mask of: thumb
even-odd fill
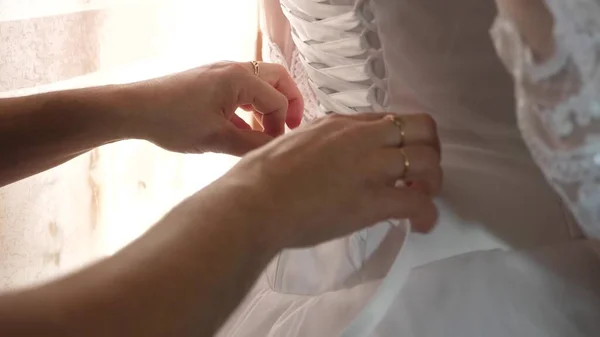
[[[230,123],[226,123],[220,133],[218,143],[213,147],[215,152],[218,152],[232,155],[241,156],[270,142],[274,138],[262,132],[245,129],[240,129]]]

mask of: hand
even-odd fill
[[[280,65],[265,63],[260,63],[259,76],[255,75],[253,66],[250,62],[244,63],[227,62],[209,65],[166,77],[143,82],[135,83],[128,87],[128,98],[135,101],[127,107],[134,112],[134,124],[140,138],[148,140],[168,150],[187,153],[218,152],[241,155],[267,143],[274,137],[283,134],[285,122],[291,128],[297,127],[300,123],[303,111],[303,102],[301,94],[286,70]],[[254,111],[265,132],[253,131],[250,126],[234,113],[239,106]]]
[[[335,116],[322,119],[294,131],[247,155],[231,171],[205,191],[201,191],[198,196],[206,202],[214,202],[215,206],[232,205],[226,212],[247,212],[242,218],[253,224],[252,230],[269,239],[279,243],[279,248],[309,246],[350,233],[388,218],[410,219],[415,230],[424,232],[432,228],[438,215],[431,198],[439,192],[442,179],[439,146],[435,122],[426,114],[403,116],[405,134],[403,147],[399,148],[401,136],[400,128],[382,114],[366,114],[354,116]],[[410,183],[412,187],[395,187],[395,183],[401,178]],[[405,154],[410,162],[409,168],[405,166]],[[202,193],[215,194],[210,197]]]

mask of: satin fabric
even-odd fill
[[[411,245],[412,269],[408,282],[371,336],[565,336],[593,336],[600,327],[600,266],[597,253],[581,236],[571,216],[540,173],[523,143],[516,125],[512,80],[501,64],[495,52],[488,32],[496,15],[493,2],[465,0],[452,1],[370,0],[384,57],[389,111],[404,113],[423,111],[431,114],[437,122],[442,144],[445,181],[439,201],[443,204],[437,228],[427,236],[415,235]],[[352,243],[352,236],[276,258],[247,299],[221,333],[228,336],[339,336],[364,307],[385,277],[402,241],[384,228],[375,227],[366,238],[371,254],[363,254],[357,280],[350,277],[358,272],[352,258],[359,246]],[[294,71],[296,57],[287,21],[266,18],[266,25],[281,59],[291,70],[300,85],[306,77],[301,70]],[[279,13],[277,1],[265,1],[271,15]],[[314,94],[303,90],[307,98]],[[275,22],[283,27],[273,28]]]

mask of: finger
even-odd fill
[[[252,74],[244,72],[243,74],[239,74],[237,80],[238,96],[238,100],[237,104],[242,105],[252,105],[254,110],[260,114],[260,122],[264,129],[264,132],[272,136],[277,136],[283,134],[288,106],[288,102],[285,96],[279,92],[266,82]]]
[[[224,124],[224,125],[216,138],[215,136],[214,144],[210,144],[214,152],[224,153],[238,156],[242,156],[249,152],[266,144],[272,140],[273,138],[263,132],[244,129],[240,129],[232,124]]]
[[[366,112],[368,113],[349,114],[345,114],[333,113],[328,115],[329,117],[334,118],[346,118],[358,121],[377,121],[390,115],[390,113],[386,112],[385,113],[377,112]]]
[[[244,110],[244,111],[248,111],[249,112],[254,111],[253,106],[249,104],[244,104],[246,105],[240,105],[240,108]]]
[[[442,183],[442,170],[440,164],[440,156],[436,149],[430,146],[415,145],[402,148],[385,148],[374,153],[373,159],[369,161],[369,165],[373,170],[377,170],[387,184],[393,187],[399,179],[409,182],[416,182],[424,191],[430,195],[436,195],[440,191]]]
[[[364,130],[365,134],[364,137],[372,142],[370,145],[381,146],[379,145],[396,147],[410,145],[429,145],[434,147],[439,150],[439,141],[436,124],[432,117],[426,114],[415,114],[413,115],[406,115],[400,116],[401,125],[396,125],[393,120],[389,117],[380,118],[366,123]]]
[[[358,122],[370,122],[377,121],[390,115],[389,113],[370,113],[352,114],[354,115],[346,114],[332,113],[325,116],[316,118],[306,123],[308,125],[313,125],[323,123],[330,121]]]
[[[300,125],[302,119],[304,107],[304,102],[303,97],[295,82],[285,67],[279,64],[260,62],[258,77],[266,82],[285,96],[288,101],[288,107],[285,121],[288,126],[293,129]],[[245,63],[253,75],[254,73],[254,67],[251,62]]]
[[[230,120],[230,122],[234,125],[239,129],[246,130],[252,130],[252,127],[248,124],[240,117],[236,114],[233,114]]]
[[[376,201],[378,205],[371,205],[376,208],[380,213],[382,219],[390,218],[395,219],[409,219],[413,230],[417,232],[421,232],[425,233],[430,231],[435,226],[438,216],[437,209],[431,197],[420,191],[415,189],[405,188],[395,188],[389,187],[380,191],[379,197]]]
[[[330,135],[337,132],[350,128],[353,126],[355,127],[360,126],[359,121],[353,119],[343,115],[332,114],[324,117],[317,118],[306,123],[302,126],[305,130],[312,129],[318,129],[324,134]]]

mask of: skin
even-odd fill
[[[553,35],[553,26],[554,24],[552,15],[543,0],[496,0],[500,15],[505,16],[512,20],[521,34],[525,42],[531,49],[534,55],[539,62],[543,62],[549,59],[554,53],[555,43]]]
[[[383,114],[327,117],[283,135],[284,123],[294,129],[299,125],[302,109],[302,98],[290,77],[280,66],[261,64],[260,78],[254,75],[250,63],[220,63],[159,79],[129,85],[95,88],[0,100],[0,184],[5,185],[54,166],[97,146],[125,139],[146,139],[168,150],[183,152],[215,151],[245,156],[230,172],[177,206],[144,235],[115,255],[68,276],[41,286],[0,295],[0,334],[5,337],[22,336],[209,336],[214,334],[240,302],[270,260],[283,248],[310,246],[350,233],[387,218],[409,218],[417,231],[431,230],[437,215],[431,198],[439,191],[442,179],[439,148],[435,124],[429,116],[422,114],[403,117],[406,133],[402,146],[411,163],[409,171],[404,165],[404,155],[400,150],[401,131]],[[233,113],[238,106],[254,112],[264,131],[254,131]],[[401,176],[411,183],[411,187],[393,187]]]
[[[281,8],[280,0],[261,0],[260,4],[263,12],[263,18],[268,18],[263,25],[267,35],[280,49],[284,57],[288,63],[291,61],[294,45],[291,34],[291,27]]]
[[[301,95],[294,83],[282,67],[275,65],[262,66],[262,78],[254,77],[250,63],[218,63],[172,76],[121,86],[109,86],[45,94],[0,100],[0,179],[0,186],[5,185],[57,165],[100,145],[131,138],[147,139],[169,150],[188,153],[219,152],[241,155],[268,142],[284,132],[284,123],[293,128],[298,126],[302,117],[303,104]],[[264,126],[265,132],[255,132],[233,112],[239,106],[255,111],[256,116]],[[202,88],[202,94],[197,93],[198,88]],[[179,133],[175,138],[172,133]]]

